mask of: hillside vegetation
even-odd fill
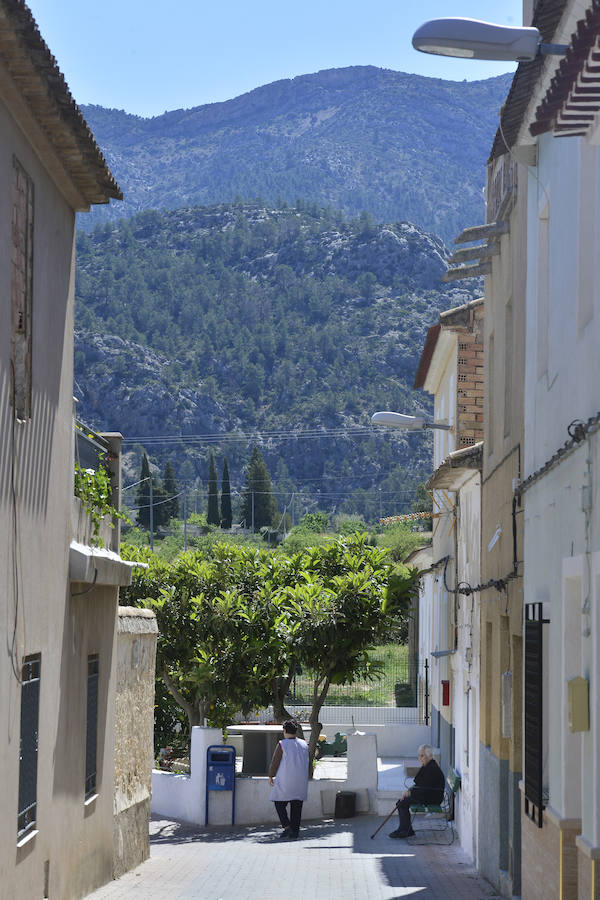
[[[309,204],[275,208],[241,202],[163,212],[149,211],[117,224],[108,223],[78,237],[75,376],[80,416],[91,425],[137,437],[142,445],[150,436],[282,431],[286,440],[256,437],[273,477],[281,508],[292,490],[306,495],[303,507],[362,513],[370,519],[406,508],[415,485],[430,468],[430,444],[425,436],[373,430],[368,436],[351,437],[352,427],[368,425],[373,410],[387,408],[417,412],[428,409],[428,397],[411,389],[427,326],[436,321],[440,311],[472,299],[476,286],[458,288],[440,283],[446,252],[441,240],[404,221],[377,226],[366,213],[348,222],[341,214]],[[148,445],[161,465],[170,457],[180,479],[206,478],[210,444],[201,440],[193,444]],[[240,488],[251,447],[247,439],[216,446],[217,457],[228,456],[234,493]],[[324,434],[309,440],[297,435],[310,427]],[[325,436],[330,429],[339,429],[339,437]]]

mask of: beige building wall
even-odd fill
[[[2,753],[0,839],[0,895],[9,898],[50,898],[76,900],[113,876],[113,790],[114,696],[117,587],[69,583],[69,548],[72,537],[73,457],[72,385],[74,278],[74,211],[47,171],[58,164],[56,158],[43,162],[9,113],[3,96],[10,83],[0,69],[0,258],[0,532],[3,536],[0,547],[0,712]],[[33,182],[33,274],[31,368],[31,416],[22,423],[14,417],[11,367],[13,223],[12,190],[15,157]],[[21,671],[25,656],[41,653],[38,740],[36,825],[17,846],[21,717]],[[85,772],[88,654],[99,656],[97,772],[97,797],[85,801]]]
[[[149,828],[153,759],[153,736],[157,626],[155,614],[149,610],[130,607],[119,607],[118,618],[114,767],[115,775],[114,814],[114,877],[118,877],[149,857]]]
[[[488,167],[488,221],[508,221],[510,230],[499,238],[501,251],[492,259],[492,273],[486,277],[484,344],[484,449],[482,491],[481,549],[482,584],[501,579],[498,589],[492,586],[481,593],[481,658],[480,771],[482,809],[480,816],[480,867],[483,874],[506,896],[520,893],[521,855],[519,782],[522,768],[522,654],[523,650],[522,513],[520,502],[514,502],[515,490],[522,476],[523,404],[525,339],[526,233],[524,228],[526,203],[526,169],[505,155]]]

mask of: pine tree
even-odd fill
[[[254,446],[251,460],[246,473],[246,484],[243,490],[241,516],[245,519],[247,527],[251,527],[254,520],[254,531],[264,526],[271,526],[277,514],[277,505],[272,492],[271,478],[265,463],[257,447]]]
[[[213,525],[220,526],[220,521],[218,495],[218,487],[217,474],[213,452],[210,453],[209,468],[208,494],[207,521],[209,525]]]
[[[223,464],[221,487],[221,528],[229,530],[232,524],[232,510],[231,503],[230,482],[227,459],[225,457]]]
[[[165,496],[173,498],[166,503],[165,502],[166,514],[169,519],[178,517],[180,507],[178,494],[179,490],[173,467],[170,461],[167,461],[163,474],[163,485]]]
[[[137,517],[138,524],[144,529],[148,530],[150,526],[150,512],[149,508],[150,498],[150,487],[149,483],[150,469],[147,455],[144,451],[142,458],[140,481],[136,495]]]

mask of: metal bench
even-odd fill
[[[411,824],[415,834],[408,838],[408,842],[413,844],[426,843],[431,843],[431,836],[443,835],[446,844],[452,844],[454,840],[454,827],[453,829],[455,795],[460,787],[461,777],[455,770],[450,769],[447,776],[443,799],[441,804],[415,804],[410,806]]]

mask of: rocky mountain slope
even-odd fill
[[[176,208],[260,197],[271,206],[284,201],[291,205],[299,198],[344,211],[350,217],[366,209],[378,222],[411,221],[449,242],[464,225],[478,224],[483,214],[482,193],[485,161],[496,128],[497,113],[511,83],[509,75],[477,82],[450,82],[366,66],[329,70],[268,84],[230,101],[170,112],[148,119],[92,105],[82,109],[124,192],[126,201],[99,208],[80,218],[81,228],[90,228],[99,221],[114,220],[148,208]]]
[[[307,506],[362,512],[371,517],[407,506],[411,490],[429,468],[429,444],[424,436],[376,431],[353,437],[352,430],[368,426],[371,412],[387,407],[407,412],[427,409],[429,400],[411,389],[426,330],[442,310],[473,298],[476,289],[441,284],[446,252],[441,240],[406,222],[377,225],[366,213],[353,220],[309,204],[277,208],[242,202],[161,212],[147,211],[119,224],[104,224],[78,238],[75,375],[80,417],[97,428],[120,431],[148,447],[162,466],[168,457],[187,479],[206,478],[210,449],[228,457],[233,486],[240,488],[252,443],[230,438],[236,433],[252,433],[264,454],[283,500],[293,490],[304,494]],[[161,435],[181,436],[181,441],[155,445],[147,439]],[[210,443],[215,432],[230,436],[218,444]],[[317,433],[309,439],[299,435],[309,429]]]

